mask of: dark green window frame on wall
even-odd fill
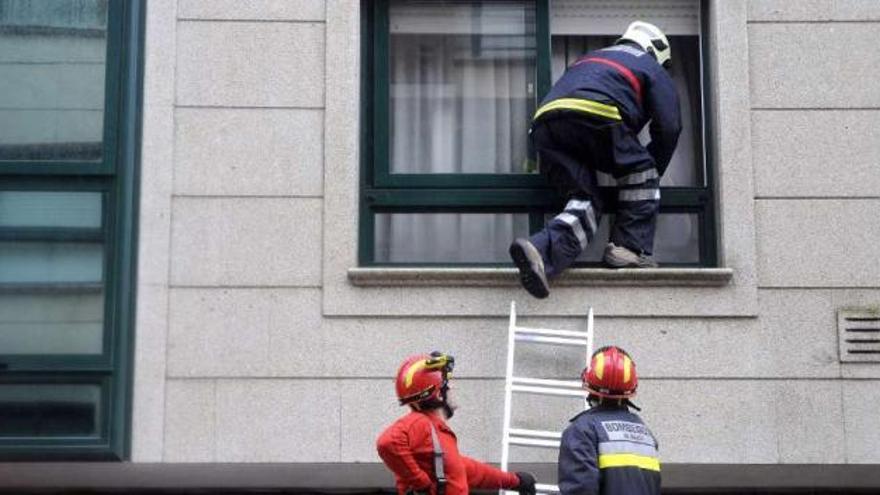
[[[548,218],[561,210],[564,202],[539,174],[529,173],[411,173],[392,170],[392,88],[391,45],[392,19],[389,11],[393,0],[364,0],[362,4],[362,77],[360,207],[359,230],[359,265],[364,266],[500,266],[508,264],[506,259],[439,261],[411,259],[400,261],[383,259],[378,246],[382,234],[377,232],[380,218],[396,214],[476,213],[481,214],[515,214],[527,219],[528,232],[540,230]],[[660,263],[664,266],[717,267],[717,248],[714,185],[713,136],[711,126],[711,85],[706,57],[709,1],[701,0],[699,20],[701,34],[694,43],[701,57],[697,77],[701,92],[696,98],[703,114],[700,140],[703,165],[701,185],[662,187],[661,214],[690,214],[698,231],[697,253],[688,261]],[[534,98],[528,102],[529,115],[552,85],[551,0],[534,0]],[[578,266],[597,266],[599,262],[581,261]],[[509,239],[502,242],[505,251]]]
[[[15,263],[18,255],[32,263],[23,280],[0,276],[0,304],[5,299],[7,308],[19,301],[25,313],[52,315],[54,300],[66,298],[65,316],[94,307],[87,350],[80,342],[68,350],[65,332],[40,327],[41,320],[23,323],[3,335],[14,343],[0,350],[0,460],[123,460],[129,458],[131,410],[136,234],[145,0],[109,0],[95,4],[76,0],[67,3],[41,4],[55,16],[64,16],[59,26],[38,15],[27,1],[8,0],[0,11],[0,34],[27,40],[69,38],[74,46],[82,40],[107,39],[102,69],[84,68],[88,82],[95,70],[103,70],[103,91],[82,84],[71,92],[99,96],[98,111],[93,102],[71,110],[71,103],[53,103],[47,114],[85,109],[103,114],[100,127],[90,139],[67,140],[74,142],[46,143],[32,139],[0,145],[0,260],[6,254],[8,263]],[[48,41],[54,51],[50,54],[38,47],[31,55],[36,61],[18,62],[23,66],[43,65],[47,56],[78,52]],[[76,24],[93,9],[106,16],[106,29]],[[58,263],[58,259],[69,260],[58,275],[41,273],[39,262]],[[46,93],[48,85],[25,78],[20,87],[28,86],[31,94]],[[85,325],[75,316],[61,322],[68,334]],[[68,65],[102,65],[78,59]],[[95,279],[87,279],[82,272],[98,273]],[[77,261],[93,262],[83,269]],[[86,221],[79,212],[88,212]],[[50,65],[66,65],[53,60]]]

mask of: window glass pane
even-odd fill
[[[98,437],[100,433],[101,388],[96,385],[68,385],[0,384],[0,438],[45,437]]]
[[[102,157],[102,148],[108,4],[106,0],[0,0],[0,160],[33,161],[99,161]]]
[[[0,354],[99,354],[103,352],[104,288],[104,247],[100,229],[102,221],[102,193],[2,191],[0,195]]]
[[[670,35],[669,40],[673,56],[673,61],[670,73],[677,86],[680,100],[682,117],[682,130],[676,150],[661,182],[662,186],[694,186],[701,187],[705,185],[705,166],[703,146],[703,128],[700,49],[698,36],[690,35]],[[552,69],[554,82],[561,76],[566,68],[584,53],[613,44],[618,36],[552,36]],[[644,144],[650,142],[647,125],[639,137]]]
[[[680,213],[666,213],[658,216],[657,227],[654,245],[654,259],[660,263],[695,264],[700,263],[699,238],[699,218],[698,214]],[[600,263],[610,235],[610,227],[614,215],[603,215],[600,221],[599,230],[595,241],[588,246],[578,259],[582,262]],[[548,215],[546,222],[551,219],[553,215]]]
[[[379,262],[447,262],[451,263],[462,262],[509,262],[508,246],[514,238],[528,235],[528,214],[463,213],[395,214],[375,214],[375,259]]]
[[[101,228],[102,194],[98,192],[90,193],[70,192],[0,191],[0,228],[7,227],[52,227],[85,228]]]
[[[455,1],[397,0],[390,4],[390,89],[390,169],[392,173],[524,173],[528,124],[534,108],[535,88],[535,5],[529,1]]]
[[[103,245],[94,243],[28,242],[1,242],[0,247],[0,284],[43,284],[47,285],[60,284],[100,284],[102,280]]]

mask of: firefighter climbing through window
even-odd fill
[[[635,364],[625,351],[617,347],[609,346],[597,350],[592,356],[590,364],[582,373],[583,386],[587,389],[591,408],[574,417],[563,432],[558,461],[558,484],[561,495],[660,495],[661,482],[657,440],[639,416],[629,409],[640,409],[629,401],[635,394],[638,383]]]
[[[519,270],[522,285],[533,297],[544,298],[549,295],[548,280],[562,273],[595,238],[600,218],[606,208],[598,187],[613,186],[616,190],[616,216],[603,260],[607,266],[615,268],[641,268],[658,266],[651,255],[660,200],[659,182],[673,155],[681,129],[679,101],[673,81],[667,71],[672,56],[667,37],[654,25],[639,21],[632,23],[615,45],[585,54],[572,64],[547,95],[536,112],[530,130],[531,153],[535,156],[541,173],[568,201],[563,211],[550,221],[544,229],[528,238],[518,238],[510,245],[510,255]],[[650,141],[646,148],[639,142],[638,133],[649,122]]]
[[[449,380],[454,362],[453,357],[439,352],[434,352],[429,355],[414,355],[406,359],[399,368],[396,380],[396,391],[400,404],[409,406],[412,410],[384,430],[377,442],[378,453],[389,469],[395,474],[398,494],[452,495],[467,494],[470,488],[515,490],[524,495],[535,495],[535,478],[527,472],[509,473],[465,456],[459,453],[456,436],[446,422],[454,413],[457,407],[451,395]]]

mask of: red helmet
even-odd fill
[[[401,405],[409,404],[418,409],[420,404],[425,405],[431,403],[441,406],[445,400],[445,391],[454,363],[454,357],[436,351],[429,354],[421,354],[408,357],[399,367],[396,378],[396,393]]]
[[[635,364],[627,353],[623,349],[613,346],[599,348],[593,355],[589,366],[582,373],[583,386],[592,394],[603,398],[614,399],[626,399],[635,396],[638,380]]]

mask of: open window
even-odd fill
[[[537,104],[569,63],[583,51],[611,44],[632,20],[641,19],[656,23],[670,35],[674,59],[672,72],[680,93],[685,128],[673,161],[662,182],[663,190],[655,253],[662,266],[717,266],[710,152],[707,141],[701,1],[697,0],[669,0],[613,3],[590,0],[449,0],[382,0],[365,3],[364,92],[359,260],[361,265],[432,266],[507,265],[507,246],[512,239],[539,230],[564,203],[535,171],[526,167],[527,129]],[[579,266],[598,265],[605,242],[598,241],[579,259]],[[607,236],[608,214],[598,237]]]

